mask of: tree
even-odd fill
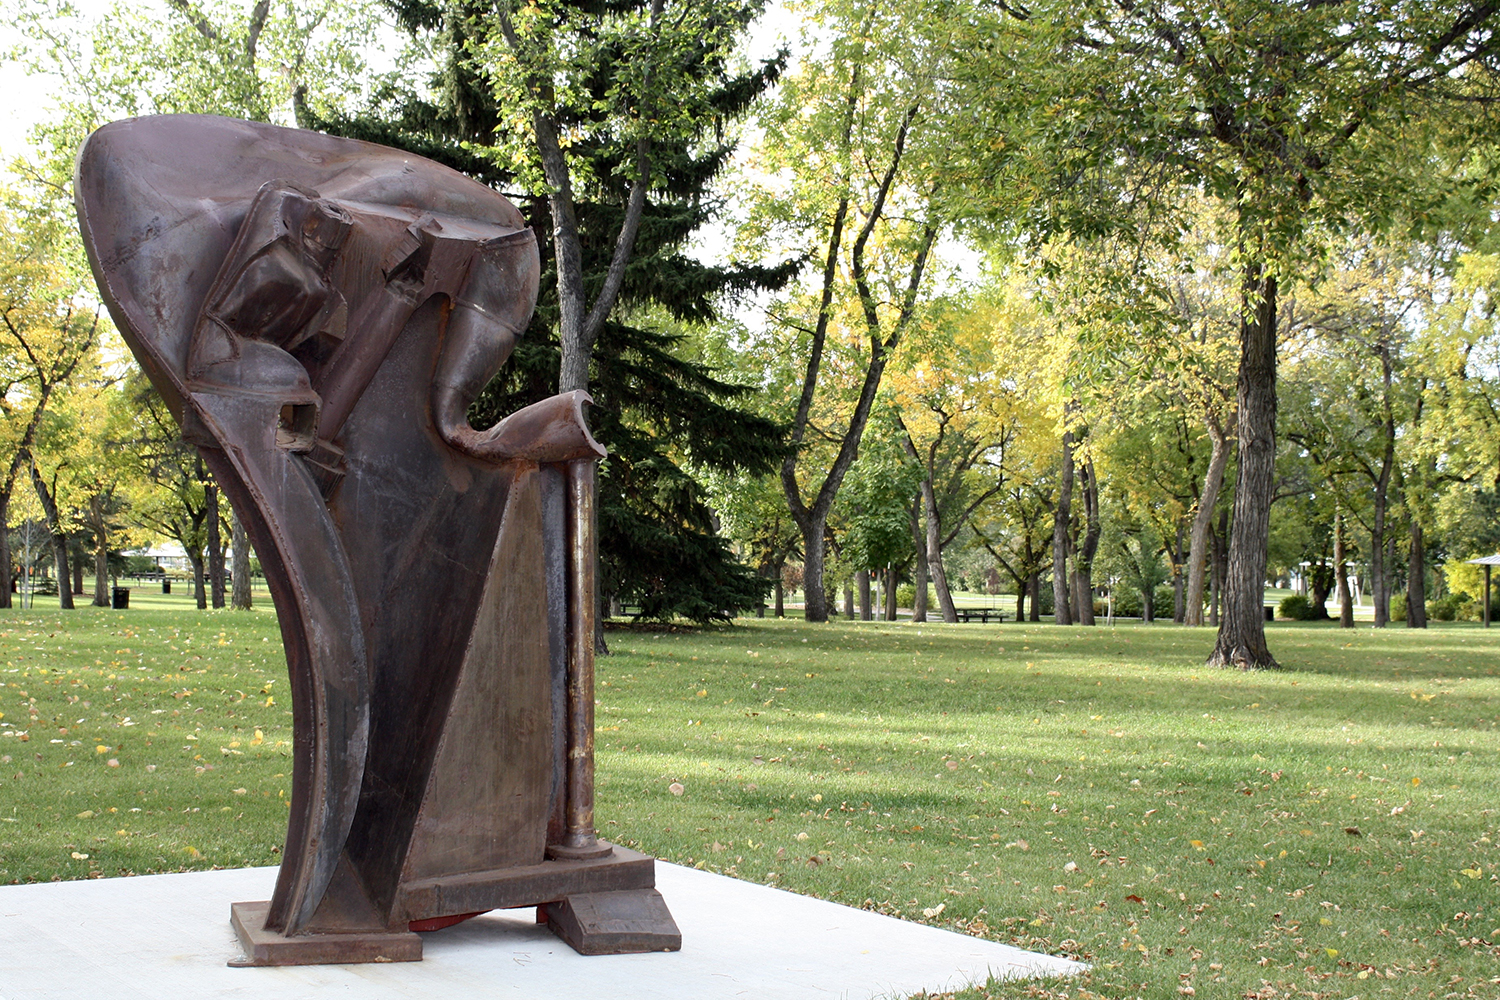
[[[538,236],[544,260],[559,262],[544,283],[533,323],[506,367],[471,409],[470,420],[480,427],[556,391],[591,386],[594,434],[610,451],[599,478],[601,596],[636,600],[647,616],[716,620],[759,603],[765,590],[716,534],[707,496],[687,469],[764,474],[780,459],[782,430],[747,406],[753,390],[715,364],[691,358],[693,344],[730,295],[776,286],[789,278],[792,268],[703,264],[685,250],[692,237],[721,207],[711,188],[735,148],[734,124],[780,72],[779,61],[740,73],[731,66],[731,43],[756,10],[755,4],[723,2],[687,9],[557,3],[523,9],[468,3],[443,5],[403,0],[389,4],[401,24],[440,60],[429,94],[393,82],[367,114],[331,116],[316,123],[332,132],[410,149],[512,193]],[[556,128],[567,176],[548,175],[540,147],[549,128]],[[657,131],[638,114],[643,100],[673,105]],[[568,311],[569,375],[562,376],[564,308]],[[672,22],[655,40],[648,28],[652,16]],[[582,286],[571,275],[573,252],[581,253]],[[544,67],[556,70],[550,90],[537,74]],[[704,29],[696,47],[686,33],[692,24]],[[582,333],[596,337],[584,354]],[[518,48],[505,35],[507,18]]]
[[[912,527],[915,500],[924,474],[920,463],[911,460],[905,452],[895,413],[886,408],[875,415],[874,433],[851,468],[845,488],[841,491],[837,516],[843,524],[840,546],[843,564],[882,580],[885,599],[884,619],[895,620],[895,591],[902,568],[915,559],[917,534]],[[916,582],[925,589],[925,577]]]
[[[772,310],[772,325],[794,333],[799,358],[804,359],[781,478],[789,509],[802,534],[808,621],[827,621],[828,609],[823,590],[824,538],[829,517],[844,479],[856,458],[887,367],[916,313],[932,249],[940,229],[934,199],[939,127],[935,120],[938,47],[923,47],[896,33],[896,16],[886,8],[857,1],[821,9],[818,23],[833,34],[830,50],[822,58],[808,58],[762,117],[763,128],[778,140],[761,148],[762,170],[778,179],[760,194],[749,228],[765,246],[772,236],[787,240],[820,265],[819,282]],[[830,373],[842,387],[858,385],[853,397],[820,425],[812,423]],[[838,346],[848,370],[834,375],[824,368]]]
[[[149,114],[210,113],[287,125],[304,124],[314,110],[323,114],[361,104],[373,75],[363,57],[376,37],[379,18],[370,5],[331,0],[292,3],[288,0],[166,0],[163,5],[117,2],[100,17],[88,17],[67,0],[17,0],[13,23],[27,41],[20,52],[32,72],[63,77],[57,93],[58,113],[39,127],[37,138],[59,187],[66,183],[73,153],[87,133],[112,119]]]
[[[1006,154],[1018,188],[1041,196],[1046,226],[1081,236],[1119,229],[1123,217],[1147,207],[1169,214],[1183,188],[1217,198],[1232,215],[1236,233],[1232,259],[1239,286],[1238,463],[1224,615],[1210,664],[1247,668],[1277,665],[1266,645],[1261,612],[1275,452],[1277,300],[1282,287],[1316,269],[1318,231],[1359,223],[1377,229],[1406,209],[1421,211],[1448,174],[1419,153],[1432,147],[1423,140],[1484,107],[1491,79],[1480,68],[1500,47],[1495,25],[1500,3],[1451,0],[1393,0],[1372,12],[1367,4],[1249,0],[1167,6],[1110,0],[1073,3],[1033,3],[1022,36],[1036,57],[1026,67],[1036,74],[1026,109],[1009,99],[1016,66],[1001,60],[967,101],[978,108],[993,96],[989,131],[1007,135]],[[1463,118],[1444,118],[1441,107],[1464,107]]]
[[[210,510],[206,495],[211,478],[195,448],[181,439],[176,423],[163,401],[141,372],[133,372],[122,389],[128,400],[131,422],[124,443],[138,465],[138,481],[143,488],[131,499],[135,518],[153,533],[174,539],[183,548],[192,569],[195,605],[200,609],[208,607],[205,558]]]
[[[66,245],[56,218],[44,215],[23,216],[12,207],[0,207],[0,390],[0,508],[0,525],[8,524],[10,503],[18,482],[23,476],[44,491],[45,479],[34,475],[33,451],[41,425],[54,398],[81,369],[94,361],[102,326],[99,306],[89,306],[59,250]],[[10,607],[12,562],[5,531],[0,531],[0,607]],[[49,498],[46,513],[54,545],[62,545],[59,569],[66,569],[66,542],[54,503]],[[62,595],[64,606],[71,606],[71,595]]]
[[[957,621],[943,556],[978,509],[1004,493],[1024,434],[1033,428],[1035,410],[1047,391],[1046,335],[1029,311],[1013,302],[1002,289],[935,300],[914,325],[889,377],[886,395],[896,410],[897,429],[906,453],[923,471],[918,494],[922,513],[917,539],[919,581],[926,562],[944,621]],[[925,593],[919,584],[914,615],[925,621]]]

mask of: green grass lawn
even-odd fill
[[[1254,675],[1203,669],[1212,633],[1161,625],[1063,629],[1050,625],[830,624],[765,620],[709,631],[635,629],[610,632],[613,655],[599,660],[598,821],[605,837],[686,864],[1094,963],[1093,972],[1073,983],[991,985],[965,997],[1450,997],[1500,997],[1500,801],[1500,631],[1446,624],[1423,633],[1283,623],[1270,626],[1271,647],[1288,669]],[[282,657],[271,613],[91,610],[0,614],[0,726],[28,736],[0,736],[0,881],[31,880],[272,863],[281,837],[290,765]]]

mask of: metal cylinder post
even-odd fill
[[[596,608],[596,493],[597,459],[592,457],[567,463],[569,509],[568,566],[568,669],[566,689],[567,757],[563,840],[547,847],[548,856],[572,861],[610,855],[612,847],[598,841],[594,823],[594,676]]]

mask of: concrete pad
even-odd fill
[[[997,977],[1077,973],[1081,964],[658,861],[657,882],[683,933],[682,952],[584,958],[534,922],[533,909],[492,913],[425,936],[425,959],[420,963],[232,969],[225,964],[240,953],[229,924],[230,903],[269,898],[277,869],[263,868],[0,887],[0,1000],[157,1000],[168,997],[306,1000],[348,996],[366,1000],[578,997],[584,1000],[697,1000],[907,997],[922,990],[947,990]]]

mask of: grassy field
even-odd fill
[[[1278,623],[1269,632],[1284,672],[1243,674],[1202,669],[1211,634],[1163,625],[1107,628],[756,621],[716,631],[637,629],[610,632],[614,655],[600,660],[598,818],[604,836],[670,860],[1094,963],[1077,982],[981,986],[967,997],[1500,997],[1500,801],[1500,631],[1448,624],[1423,633]],[[274,863],[284,821],[290,739],[282,660],[272,615],[134,610],[6,613],[0,623],[0,881],[30,880]]]

